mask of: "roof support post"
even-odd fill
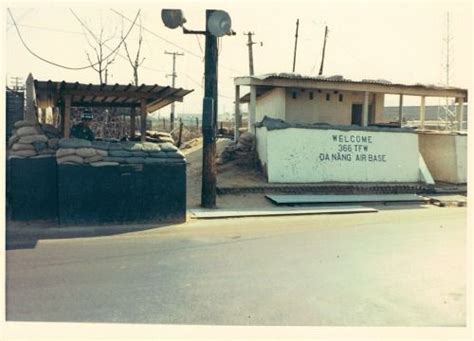
[[[63,120],[64,118],[63,128],[63,132],[64,138],[68,138],[70,137],[71,119],[71,95],[65,95],[64,98],[64,115]]]
[[[256,86],[250,86],[250,93],[249,112],[248,129],[252,134],[256,134],[256,129],[255,125],[256,121]]]
[[[400,127],[402,126],[403,116],[403,94],[400,94],[399,97],[399,110],[398,115],[399,115],[398,119]]]
[[[463,129],[463,120],[464,112],[463,114],[464,104],[464,99],[460,97],[458,98],[457,99],[456,114],[457,126],[457,130],[460,131]]]
[[[234,141],[237,142],[239,138],[239,132],[240,134],[239,128],[241,127],[241,123],[240,102],[240,86],[236,84],[235,89],[235,108],[234,119],[235,123],[234,132]]]
[[[140,129],[141,137],[141,141],[144,142],[146,141],[146,126],[147,112],[146,101],[147,100],[143,99],[141,101],[141,113],[140,111],[141,116],[140,121],[141,125]]]
[[[369,92],[365,91],[367,92],[364,92],[364,98],[362,116],[362,125],[363,127],[367,127],[368,125],[368,120],[369,96]]]
[[[419,126],[421,130],[424,130],[425,128],[425,96],[421,96],[420,111],[420,116],[419,118],[420,122]]]
[[[130,121],[130,138],[133,140],[135,138],[136,122],[136,108],[131,108]]]
[[[41,122],[42,124],[46,124],[46,110],[48,109],[44,108],[40,108],[41,114]]]

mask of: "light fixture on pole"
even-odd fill
[[[188,30],[183,26],[186,21],[182,11],[178,9],[163,9],[161,13],[162,19],[166,27],[173,29],[177,28],[181,26],[184,34],[202,34],[206,36],[205,51],[205,81],[203,105],[202,130],[203,138],[203,160],[202,177],[201,206],[207,208],[216,208],[216,176],[217,172],[215,159],[216,151],[216,133],[218,108],[217,104],[218,92],[218,85],[217,70],[218,60],[217,37],[221,37],[225,35],[235,35],[231,28],[231,18],[225,11],[217,10],[206,10],[206,28],[204,31]]]

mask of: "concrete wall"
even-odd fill
[[[352,118],[352,104],[362,104],[364,99],[364,93],[360,92],[322,91],[307,89],[290,89],[276,88],[258,98],[256,110],[256,122],[260,122],[265,115],[270,117],[284,120],[290,123],[321,123],[350,125]],[[383,117],[384,103],[384,94],[371,94],[369,101],[373,108],[372,115],[377,123],[385,122]],[[342,95],[342,101],[340,101],[339,95]],[[329,94],[329,100],[325,97]],[[292,98],[295,94],[296,98]]]
[[[463,135],[445,134],[439,133],[419,132],[419,145],[420,151],[435,181],[440,181],[452,183],[466,183],[467,179],[467,136]]]
[[[340,124],[347,125],[351,124],[351,117],[353,97],[352,92],[339,92],[336,94],[332,91],[323,91],[319,92],[316,90],[286,89],[286,121],[289,123],[317,123]],[[339,94],[343,96],[342,101],[339,101]],[[325,99],[327,94],[329,95],[329,100]],[[313,99],[310,99],[311,92],[313,95]],[[292,97],[295,92],[296,98]]]
[[[285,120],[285,110],[286,106],[285,102],[286,100],[285,93],[285,89],[281,88],[275,88],[258,98],[256,108],[256,122],[261,122],[264,116],[268,116],[273,118]]]
[[[418,135],[410,132],[379,132],[360,130],[316,129],[288,128],[289,129],[271,130],[266,132],[267,173],[269,182],[286,183],[329,182],[420,182],[419,166]]]

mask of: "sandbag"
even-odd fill
[[[167,152],[172,151],[176,151],[179,149],[171,143],[170,142],[166,142],[161,144],[160,145],[161,150]]]
[[[14,144],[20,140],[20,136],[19,136],[15,134],[11,136],[8,141],[8,146],[10,147],[14,145]]]
[[[63,138],[59,140],[59,147],[62,148],[82,148],[91,147],[92,145],[91,141],[86,140],[82,139],[72,138],[69,139]]]
[[[19,128],[23,128],[21,127],[36,125],[34,124],[36,123],[23,120],[19,120],[21,121],[18,121],[14,123],[14,127],[18,129]]]
[[[120,164],[116,162],[112,162],[100,161],[98,162],[94,162],[90,163],[91,166],[96,167],[113,166],[117,166]]]
[[[105,150],[100,149],[96,149],[96,153],[101,156],[104,157],[108,155],[108,152]]]
[[[93,156],[84,158],[84,162],[87,163],[102,161],[103,159],[103,157],[99,155],[95,155]]]
[[[85,158],[90,157],[97,155],[96,150],[93,148],[77,148],[75,152],[78,155]]]
[[[59,158],[57,158],[57,164],[63,164],[66,162],[70,162],[78,164],[82,164],[84,163],[84,159],[81,157],[77,155],[70,155]]]
[[[30,135],[42,135],[43,133],[39,127],[37,126],[25,126],[20,128],[19,128],[16,133],[18,135],[21,137],[27,136]]]
[[[143,149],[143,147],[141,143],[139,142],[135,142],[131,141],[129,142],[125,142],[120,144],[122,145],[124,150],[129,151],[142,151]]]
[[[93,147],[98,150],[107,150],[109,149],[110,143],[106,141],[93,141],[92,144]]]
[[[37,154],[35,150],[18,150],[16,151],[12,151],[8,154],[11,155],[27,157],[38,155]]]
[[[125,163],[143,163],[145,162],[145,158],[141,157],[127,157],[129,158],[125,158]]]
[[[37,152],[39,152],[47,148],[47,143],[43,142],[33,142],[32,144]]]
[[[112,151],[112,150],[116,151],[121,150],[123,150],[123,147],[121,143],[110,143],[109,146],[108,150]]]
[[[12,147],[11,149],[14,151],[25,150],[35,150],[35,147],[31,144],[29,144],[15,143]]]
[[[162,151],[158,152],[150,152],[149,155],[150,157],[155,158],[165,158],[167,157],[167,153]]]
[[[107,156],[103,158],[103,161],[110,162],[124,163],[125,162],[125,158],[121,157],[115,157]]]
[[[181,159],[185,157],[183,153],[181,151],[177,151],[175,152],[166,152],[167,159],[168,158],[181,158]]]
[[[131,157],[133,154],[131,152],[123,150],[111,150],[107,153],[111,156],[122,157]]]
[[[53,149],[57,149],[59,145],[59,139],[57,138],[53,138],[48,140],[48,147]]]
[[[159,144],[147,142],[144,142],[142,145],[142,150],[148,152],[154,151],[157,152],[161,151]]]
[[[47,148],[45,149],[44,149],[38,152],[38,155],[53,155],[55,154],[55,150]]]
[[[139,151],[132,151],[132,156],[135,157],[146,157],[149,155],[145,152]]]
[[[60,158],[71,155],[75,155],[75,149],[73,148],[61,148],[56,151],[56,157],[59,158]]]
[[[20,138],[19,143],[24,143],[26,144],[36,142],[47,142],[48,140],[48,138],[44,135],[28,135]]]

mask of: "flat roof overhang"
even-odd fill
[[[336,81],[332,80],[305,78],[290,78],[270,77],[262,79],[258,77],[245,76],[233,78],[235,86],[256,86],[258,93],[262,94],[274,88],[293,88],[310,89],[333,90],[359,92],[365,92],[389,94],[413,96],[442,97],[450,97],[461,98],[467,103],[468,90],[464,89],[451,87],[442,87],[423,85],[419,84],[411,85],[359,81],[341,80]],[[242,102],[246,101],[244,95]]]

